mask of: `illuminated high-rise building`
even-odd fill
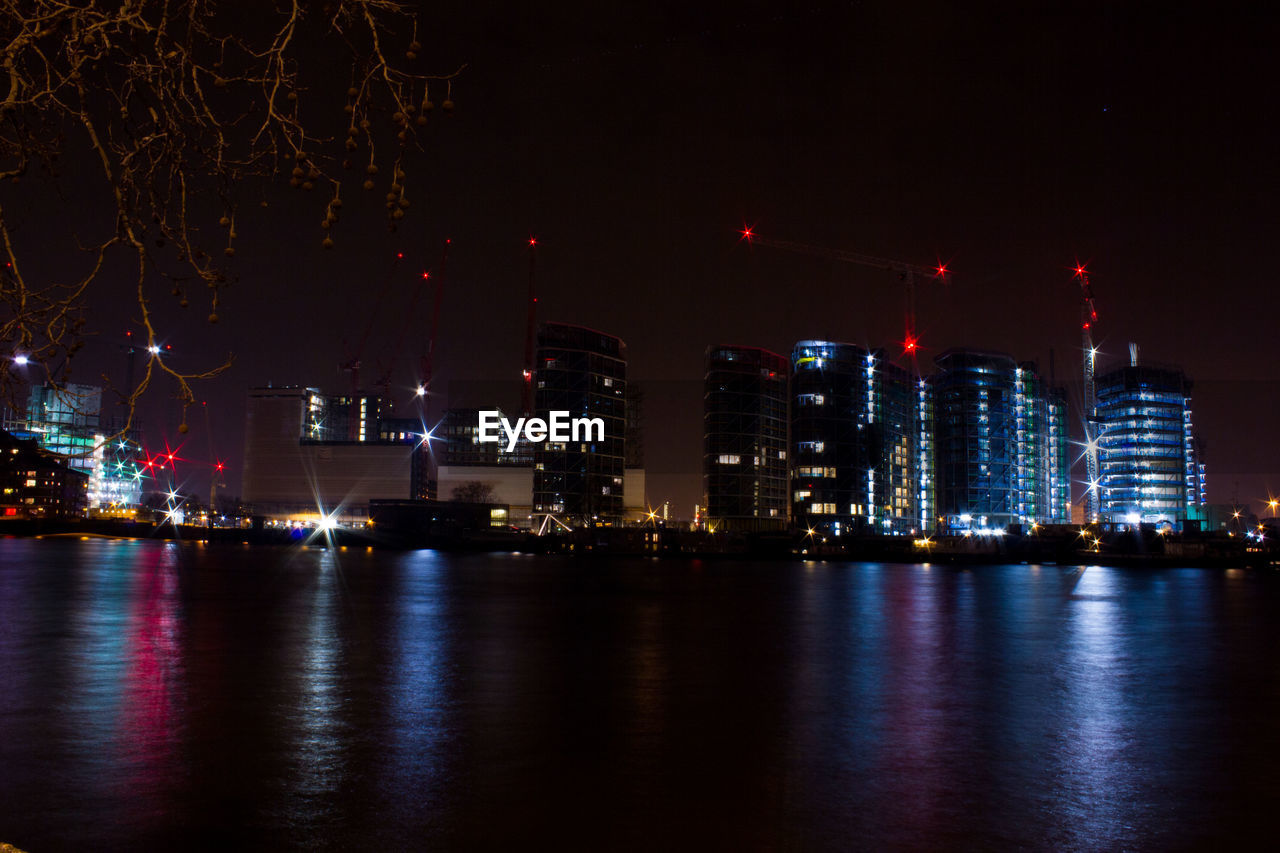
[[[1158,522],[1180,523],[1187,518],[1188,509],[1205,504],[1204,467],[1199,458],[1192,421],[1190,380],[1176,367],[1140,363],[1134,346],[1130,363],[1098,374],[1097,382],[1100,480],[1099,497],[1102,520],[1121,523]]]
[[[1072,521],[1071,466],[1067,405],[1065,388],[1053,387],[1046,392],[1047,426],[1047,453],[1049,492],[1049,514],[1047,520],[1052,523],[1066,524]]]
[[[848,533],[909,533],[920,528],[922,510],[922,481],[919,448],[928,446],[922,439],[921,416],[927,416],[926,397],[908,371],[891,363],[882,349],[869,350],[852,344],[810,340],[797,342],[792,352],[791,435],[792,460],[791,485],[792,518],[797,524],[837,535]]]
[[[704,469],[708,521],[715,529],[752,531],[785,529],[788,515],[787,484],[787,391],[789,367],[786,357],[761,349],[748,347],[714,346],[707,349],[704,400]]]
[[[939,371],[929,380],[934,392],[937,513],[948,530],[1002,529],[1011,524],[1066,523],[1070,518],[1065,397],[1060,389],[1047,389],[1033,362],[1018,363],[1007,354],[952,348],[934,359]]]

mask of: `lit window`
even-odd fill
[[[718,457],[717,463],[721,464],[730,465],[736,465],[741,463],[741,459],[740,455],[732,454],[723,454]]]

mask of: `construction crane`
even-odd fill
[[[390,387],[392,375],[403,348],[403,343],[409,327],[416,321],[418,304],[424,287],[433,278],[429,270],[424,270],[421,274],[407,310],[404,314],[396,339],[389,352],[383,370],[372,386],[375,390],[379,391],[381,400],[392,404]],[[437,319],[440,305],[440,293],[438,285],[435,307]],[[425,396],[425,386],[419,384],[417,396]],[[448,243],[446,240],[445,257],[447,259]]]
[[[1097,406],[1095,374],[1097,350],[1093,340],[1093,327],[1097,320],[1097,314],[1089,276],[1085,266],[1077,261],[1074,271],[1075,278],[1079,281],[1082,297],[1081,306],[1082,358],[1084,389],[1084,406],[1083,419],[1085,435],[1085,452],[1087,487],[1086,492],[1086,521],[1097,522],[1100,511],[1100,491],[1098,441],[1096,433],[1097,415]]]
[[[533,391],[534,355],[536,328],[536,307],[537,299],[535,287],[535,264],[537,240],[531,236],[528,241],[529,255],[528,294],[526,339],[525,344],[521,409],[524,416],[532,416],[534,403]]]
[[[219,487],[225,488],[226,483],[221,481],[224,477],[225,465],[217,456],[215,452],[208,404],[207,400],[201,403],[204,413],[204,417],[209,447],[209,455],[212,460],[213,470],[211,471],[209,503],[208,507],[207,526],[213,528],[216,509],[216,494]]]
[[[420,376],[420,383],[417,389],[417,395],[423,402],[423,414],[426,415],[427,398],[432,389],[434,361],[434,350],[438,332],[439,319],[441,311],[444,277],[451,240],[445,239],[439,270],[435,278],[435,294],[430,333],[424,354],[420,358],[419,370]],[[424,277],[428,274],[424,272]]]
[[[905,297],[905,323],[904,352],[909,353],[914,365],[918,349],[918,338],[916,332],[916,310],[915,285],[917,276],[945,281],[949,281],[949,272],[945,264],[940,263],[931,267],[854,252],[789,241],[761,237],[751,228],[745,228],[740,231],[742,238],[752,245],[758,245],[886,270],[895,274],[904,283]]]
[[[343,362],[339,364],[339,369],[351,373],[351,389],[350,412],[348,431],[348,440],[357,440],[360,417],[360,394],[361,390],[360,375],[363,354],[375,321],[379,307],[385,301],[395,275],[404,256],[402,252],[397,252],[376,298],[359,342],[355,349],[348,352]]]

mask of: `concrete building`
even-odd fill
[[[398,430],[383,439],[373,413],[379,408],[375,396],[348,398],[335,403],[313,388],[290,386],[251,389],[248,397],[243,478],[243,500],[258,513],[275,519],[313,522],[333,513],[345,523],[361,523],[368,518],[368,502],[373,499],[407,499],[419,496],[420,486],[414,482],[415,457],[422,453],[422,434]],[[340,422],[331,430],[331,417]],[[312,437],[340,435],[344,438]]]
[[[434,434],[437,440],[432,442],[437,463],[437,492],[441,501],[481,499],[509,507],[511,524],[526,528],[540,527],[547,515],[534,519],[535,445],[521,437],[513,452],[508,453],[504,442],[479,442],[479,408],[454,408],[446,411]],[[645,498],[645,472],[643,467],[624,467],[622,493],[622,518],[627,521],[637,521],[647,516]],[[565,517],[561,521],[569,525],[573,519]],[[497,410],[500,416],[516,419]]]

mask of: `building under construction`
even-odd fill
[[[928,380],[933,389],[936,444],[935,470],[938,517],[945,530],[1001,530],[1011,524],[1066,523],[1070,522],[1070,485],[1066,463],[1065,396],[1061,389],[1047,389],[1032,362],[1018,363],[1008,354],[952,348],[934,359],[938,372]]]
[[[1098,451],[1100,475],[1099,498],[1101,520],[1114,523],[1183,523],[1190,511],[1205,504],[1205,468],[1200,458],[1192,421],[1191,383],[1180,368],[1140,362],[1137,347],[1132,345],[1130,363],[1109,368],[1097,375],[1097,399]]]
[[[917,385],[909,372],[889,361],[883,349],[868,350],[853,344],[808,340],[798,342],[792,352],[791,431],[791,518],[799,526],[836,535],[848,533],[910,533],[919,529],[921,513],[919,456],[921,404]]]

